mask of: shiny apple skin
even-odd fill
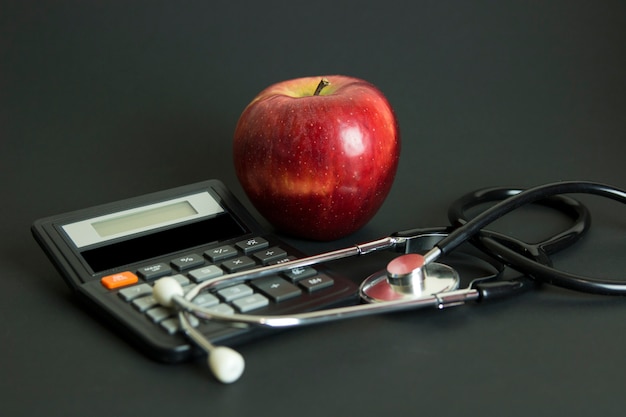
[[[398,165],[400,153],[400,140],[398,123],[393,110],[386,98],[374,85],[359,79],[337,75],[301,78],[282,82],[266,88],[245,108],[237,124],[234,135],[233,154],[236,173],[243,188],[255,208],[279,231],[300,238],[327,241],[346,236],[361,228],[375,215],[390,191]],[[323,77],[331,83],[317,97],[312,94]]]

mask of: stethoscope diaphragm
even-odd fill
[[[373,274],[364,280],[360,287],[360,295],[363,300],[369,303],[392,301],[403,299],[415,299],[425,297],[429,297],[442,292],[453,291],[459,288],[460,278],[456,270],[448,265],[434,262],[424,265],[423,255],[409,253],[399,256],[390,262],[386,269]]]

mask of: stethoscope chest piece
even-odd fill
[[[365,301],[370,303],[377,302],[392,301],[404,299],[416,299],[431,296],[443,292],[458,290],[460,280],[459,275],[455,269],[445,264],[435,263],[424,264],[424,257],[418,254],[404,254],[389,262],[386,270],[377,272],[369,277],[361,284],[360,291],[361,298]]]

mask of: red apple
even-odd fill
[[[260,92],[244,110],[237,124],[234,135],[234,161],[236,173],[243,188],[252,203],[265,218],[280,231],[298,237],[316,240],[330,240],[345,236],[364,226],[379,209],[391,188],[399,160],[400,144],[398,124],[392,108],[382,93],[369,82],[350,77],[338,75],[300,78],[277,83]]]

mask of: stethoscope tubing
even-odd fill
[[[626,295],[626,282],[587,277],[555,269],[550,262],[540,262],[535,258],[543,253],[547,256],[570,245],[582,237],[590,227],[590,216],[587,207],[570,198],[568,211],[571,216],[578,216],[580,221],[575,222],[571,228],[538,245],[528,245],[518,241],[512,246],[511,239],[499,234],[483,230],[475,235],[473,243],[487,253],[506,265],[540,282],[580,292],[602,295]],[[539,186],[522,192],[517,191],[506,199],[480,214],[470,221],[464,220],[464,213],[469,206],[479,202],[485,202],[502,196],[491,195],[489,190],[467,195],[458,200],[448,213],[452,224],[472,224],[471,229],[484,225],[478,229],[520,206],[541,201],[550,206],[550,198],[556,196],[567,202],[565,194],[581,193],[601,196],[626,204],[626,192],[602,183],[567,181]],[[451,244],[443,240],[438,244],[444,246],[442,252],[449,251],[447,245],[455,245],[453,238]]]
[[[528,189],[511,196],[489,208],[458,228],[454,230],[445,238],[436,245],[436,250],[442,255],[447,254],[480,232],[486,226],[505,215],[518,208],[556,195],[578,193],[593,194],[606,197],[626,204],[626,192],[605,184],[593,182],[565,181],[543,185]]]
[[[571,218],[572,222],[568,228],[546,239],[533,244],[516,239],[511,236],[484,229],[479,233],[477,237],[493,239],[503,242],[518,252],[531,254],[539,262],[550,265],[551,261],[548,256],[570,246],[584,236],[591,226],[591,216],[588,208],[579,201],[565,195],[555,195],[535,201],[536,204],[551,208],[562,214]],[[523,192],[523,189],[496,187],[474,191],[459,198],[451,205],[448,211],[448,218],[452,227],[458,227],[468,222],[469,216],[467,212],[471,209],[483,204],[501,201]]]

